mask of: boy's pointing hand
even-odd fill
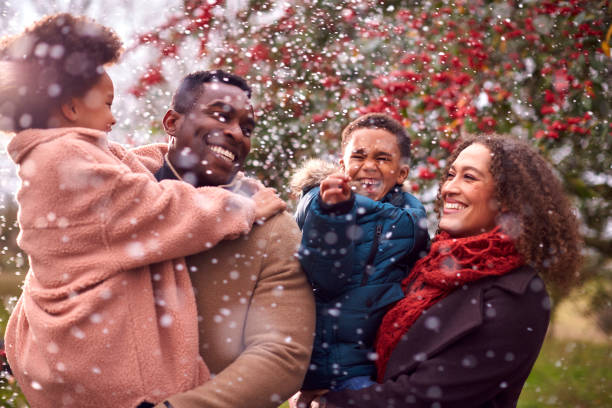
[[[351,196],[351,189],[349,183],[351,179],[350,177],[341,173],[335,173],[328,176],[320,183],[320,194],[323,202],[328,205],[332,205],[349,200]]]

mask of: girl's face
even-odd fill
[[[73,109],[76,114],[76,120],[70,125],[78,127],[84,127],[109,132],[116,121],[111,111],[111,108],[114,97],[114,88],[112,80],[105,71],[97,83],[82,97],[72,99],[73,105]]]
[[[490,171],[491,153],[489,149],[481,144],[472,144],[462,151],[451,166],[441,189],[441,194],[443,202],[443,209],[440,221],[439,228],[454,237],[462,237],[476,235],[493,229],[496,224],[496,217],[499,212],[499,205],[495,197],[495,185],[493,177]]]

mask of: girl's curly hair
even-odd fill
[[[581,240],[579,234],[579,225],[575,212],[558,178],[553,172],[547,161],[527,143],[507,136],[497,135],[476,135],[461,142],[452,153],[442,174],[447,174],[450,167],[461,151],[473,144],[478,143],[488,148],[491,153],[491,163],[490,170],[496,185],[496,198],[501,209],[497,222],[509,236],[513,237],[517,248],[528,264],[533,267],[549,282],[562,291],[569,289],[578,277]],[[435,208],[439,218],[443,204],[440,191],[445,177],[440,182]]]
[[[76,16],[66,13],[62,13],[44,17],[27,28],[21,34],[0,40],[0,130],[17,131],[29,128],[50,128],[49,120],[55,108],[73,97],[81,97],[97,83],[103,73],[103,67],[118,60],[122,51],[122,42],[110,28],[103,26],[84,16]]]

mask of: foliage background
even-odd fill
[[[612,170],[612,59],[609,54],[612,5],[607,0],[467,0],[389,1],[367,0],[336,1],[322,0],[273,1],[251,0],[193,0],[175,1],[151,0],[145,8],[126,1],[58,0],[49,3],[29,2],[31,20],[53,11],[83,12],[118,30],[127,44],[123,62],[110,70],[120,96],[115,109],[120,124],[110,137],[129,144],[166,141],[160,123],[179,78],[192,70],[222,68],[245,76],[253,87],[258,126],[247,170],[289,197],[287,179],[303,159],[316,156],[335,160],[339,150],[339,132],[350,121],[364,112],[387,112],[404,123],[414,142],[410,188],[432,210],[439,170],[458,139],[467,133],[484,132],[508,133],[529,141],[549,159],[574,201],[583,225],[585,263],[581,273],[590,303],[587,308],[609,334],[612,329]],[[16,229],[9,171],[4,166],[2,183],[9,194],[2,199],[0,287],[5,295],[16,295],[15,286],[28,266],[14,242]],[[10,27],[19,7],[4,0],[0,17]],[[436,228],[435,216],[431,213],[430,232]],[[554,292],[558,301],[567,294]]]
[[[129,90],[133,98],[145,104],[140,122],[149,129],[153,138],[162,140],[160,103],[166,103],[181,74],[200,68],[223,68],[247,77],[253,86],[259,122],[254,151],[246,165],[261,179],[288,195],[287,179],[304,158],[322,156],[333,159],[339,149],[339,132],[348,122],[364,112],[387,112],[403,122],[415,143],[411,187],[431,209],[440,167],[458,139],[466,133],[488,132],[509,133],[533,143],[553,164],[577,207],[584,226],[586,262],[582,272],[584,278],[610,279],[612,246],[612,122],[612,65],[606,35],[612,23],[612,7],[608,1],[594,0],[549,1],[467,0],[449,1],[305,0],[294,2],[186,0],[182,12],[169,16],[164,23],[140,34],[126,56],[146,49],[149,60],[136,83]],[[611,293],[603,283],[598,289],[594,308],[610,308]],[[432,233],[436,220],[430,210]],[[558,299],[566,294],[554,292]]]

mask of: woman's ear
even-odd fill
[[[68,101],[61,103],[60,108],[61,113],[68,122],[76,122],[78,118],[78,115],[76,107],[73,99],[71,97]]]

